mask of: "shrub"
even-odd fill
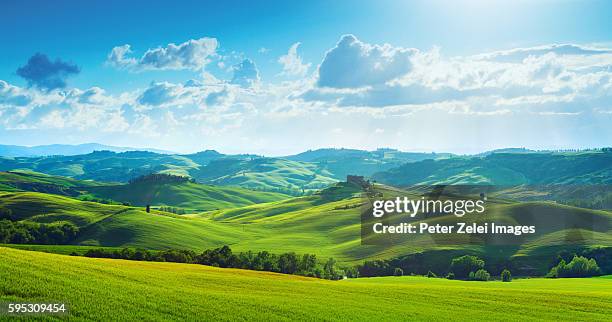
[[[511,273],[508,269],[504,269],[501,274],[501,278],[503,282],[510,282],[512,279]]]
[[[566,260],[561,260],[557,266],[553,267],[547,275],[547,277],[555,278],[560,277],[584,277],[597,276],[601,274],[601,270],[594,259],[588,259],[585,257],[575,255],[569,264],[564,261]]]
[[[455,277],[454,273],[450,272],[449,272],[446,277],[446,278],[450,280],[455,279]]]
[[[404,274],[403,270],[400,268],[395,268],[394,271],[393,275],[396,276],[403,276]]]
[[[431,271],[428,271],[427,275],[425,275],[429,278],[433,278],[437,277],[437,275]]]
[[[470,272],[468,276],[469,276],[469,280],[478,281],[488,281],[490,278],[490,273],[483,269],[479,269],[478,271],[474,272]]]
[[[460,279],[464,279],[469,278],[470,272],[474,272],[479,270],[484,267],[484,261],[475,256],[466,255],[456,258],[452,259],[450,268],[450,272],[452,272],[456,278]]]

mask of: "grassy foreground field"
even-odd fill
[[[19,301],[42,302],[66,302],[70,308],[70,315],[58,317],[79,320],[168,320],[172,319],[203,320],[403,320],[417,319],[422,320],[516,320],[519,315],[521,320],[607,320],[612,313],[612,278],[574,279],[534,279],[516,280],[510,283],[494,282],[468,282],[416,277],[394,277],[347,280],[337,282],[279,274],[231,269],[222,269],[190,264],[157,263],[74,257],[4,248],[0,248],[0,302]],[[0,320],[8,318],[0,315]]]

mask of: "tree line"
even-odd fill
[[[122,259],[145,261],[170,262],[199,264],[225,268],[236,268],[299,275],[333,280],[337,280],[347,277],[358,277],[358,271],[353,267],[343,268],[339,267],[336,260],[330,258],[325,261],[321,261],[313,254],[307,254],[299,255],[293,252],[288,252],[277,255],[264,250],[256,253],[251,251],[234,253],[228,245],[213,249],[208,249],[199,254],[190,250],[179,250],[175,249],[159,251],[154,251],[142,249],[124,248],[120,250],[104,249],[92,249],[83,254],[87,257]]]
[[[79,231],[78,227],[70,223],[52,224],[44,224],[24,222],[18,222],[5,219],[0,219],[0,243],[21,244],[51,244],[55,245],[72,243],[77,238]]]
[[[445,277],[449,279],[455,279],[481,281],[487,281],[492,279],[492,275],[485,267],[485,261],[477,256],[467,255],[452,258],[446,271],[440,267],[444,266],[442,262],[436,265],[438,274],[430,270],[423,274],[424,266],[416,265],[410,268],[399,264],[406,263],[399,259],[389,260],[382,260],[366,261],[363,265],[357,265],[358,275],[363,277],[386,276],[403,276],[404,274],[417,275],[424,275],[428,277]],[[586,277],[595,276],[612,273],[612,248],[601,248],[586,249],[582,254],[592,256],[591,258],[574,254],[571,256],[571,260],[567,261],[560,255],[557,257],[557,261],[546,276],[551,278],[564,277]],[[512,281],[512,274],[509,268],[504,267],[500,272],[499,278],[503,281]],[[604,262],[603,269],[598,266],[596,258]],[[411,259],[419,259],[420,256],[412,256]],[[439,273],[442,269],[445,273]]]
[[[84,253],[85,257],[107,258],[146,261],[188,263],[205,265],[224,268],[234,268],[290,274],[334,280],[349,278],[383,276],[423,275],[429,277],[440,277],[450,279],[477,281],[487,281],[493,279],[492,275],[485,267],[485,261],[477,256],[467,255],[452,258],[445,274],[437,274],[429,270],[423,274],[419,274],[391,265],[391,261],[383,260],[365,261],[362,265],[342,267],[332,257],[322,262],[313,254],[305,254],[299,255],[293,252],[287,252],[278,255],[267,251],[254,252],[250,251],[234,253],[228,245],[218,248],[208,249],[200,253],[190,250],[179,250],[175,249],[156,251],[142,249],[124,248],[120,250],[110,249],[91,249]],[[564,277],[588,277],[606,274],[606,270],[599,267],[595,258],[589,258],[574,254],[568,262],[560,255],[557,262],[546,276],[551,278]],[[609,258],[610,250],[605,248],[588,249],[589,253],[600,258]],[[499,279],[509,283],[512,279],[511,269],[505,268],[499,272]]]

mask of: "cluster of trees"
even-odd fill
[[[195,180],[189,177],[160,173],[149,174],[140,176],[129,180],[129,184],[142,183],[146,182],[147,183],[178,183],[191,182],[195,182]]]
[[[438,268],[438,274],[425,268],[425,266],[421,265],[417,262],[424,254],[414,254],[407,258],[388,260],[383,260],[367,261],[362,265],[357,266],[359,276],[365,276],[369,277],[376,276],[402,276],[406,270],[405,263],[414,263],[413,270],[407,271],[412,275],[424,275],[428,277],[433,277],[444,276],[449,279],[458,279],[467,280],[486,281],[491,279],[491,274],[485,268],[485,261],[475,256],[467,255],[454,258],[450,261],[450,268],[441,270],[439,268],[445,266],[441,263],[436,265]],[[508,269],[503,270],[501,276],[502,280],[507,281],[511,281],[512,277]]]
[[[18,222],[5,219],[0,219],[0,243],[25,244],[67,244],[72,242],[77,238],[79,231],[78,227],[70,223],[52,224],[43,224]]]
[[[450,271],[456,279],[479,280],[489,280],[490,274],[484,269],[485,261],[475,256],[467,255],[463,255],[465,256],[458,257],[451,260]]]
[[[176,207],[164,206],[160,206],[159,209],[160,211],[169,212],[175,214],[182,215],[187,213],[185,209],[180,208]]]
[[[91,249],[83,255],[89,257],[124,259],[132,260],[189,263],[206,265],[225,268],[237,268],[262,271],[266,271],[315,277],[333,280],[338,280],[347,277],[359,277],[356,268],[341,269],[333,258],[329,258],[326,262],[320,262],[314,254],[304,254],[300,256],[293,252],[285,253],[278,255],[265,251],[255,253],[250,251],[234,254],[228,245],[218,248],[206,250],[200,254],[190,250],[176,250],[154,251],[126,248],[120,250],[104,249]]]
[[[547,275],[547,277],[555,278],[562,277],[588,277],[601,275],[602,272],[595,259],[589,259],[585,257],[575,255],[572,260],[568,263],[562,259],[556,266],[552,267],[550,271]]]

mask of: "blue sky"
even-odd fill
[[[612,65],[612,3],[604,1],[271,1],[209,1],[4,1],[0,6],[2,57],[0,64],[0,143],[25,145],[96,142],[114,145],[145,146],[185,152],[211,148],[226,152],[249,152],[279,155],[322,147],[378,148],[393,147],[408,150],[470,153],[494,148],[520,146],[543,149],[609,146],[612,140],[612,102],[610,97]]]

